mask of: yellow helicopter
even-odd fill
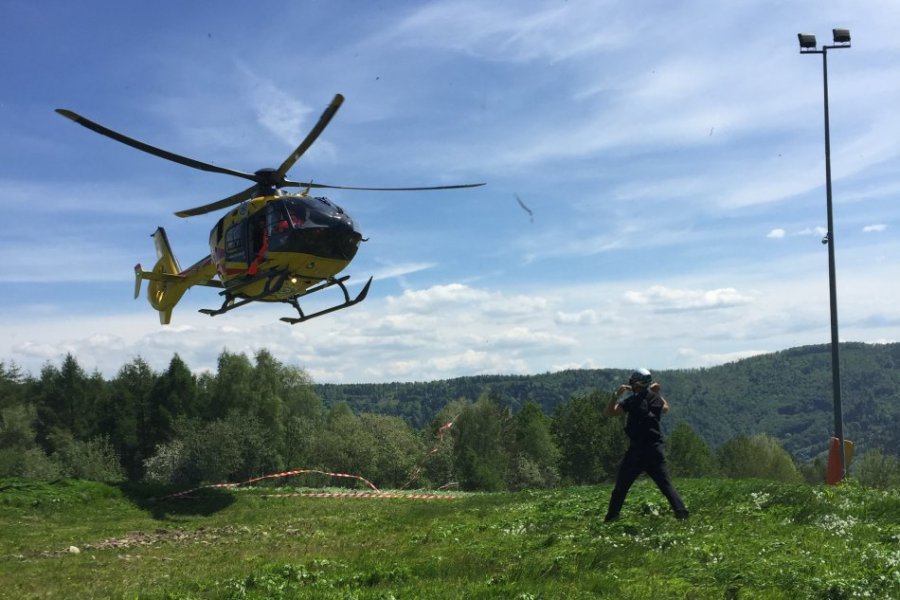
[[[319,188],[378,191],[416,191],[454,189],[478,187],[484,183],[422,187],[382,188],[338,186],[288,180],[285,175],[319,136],[344,102],[342,94],[336,94],[315,125],[300,144],[277,169],[265,168],[249,173],[216,166],[172,153],[121,134],[66,109],[56,109],[58,113],[95,132],[142,151],[195,169],[234,176],[252,181],[253,185],[238,193],[213,203],[175,213],[178,217],[190,217],[237,205],[220,219],[210,232],[210,254],[183,271],[172,250],[164,228],[158,227],[153,236],[158,260],[151,272],[143,270],[140,264],[135,266],[135,299],[139,296],[143,280],[148,280],[148,301],[159,313],[161,325],[170,324],[173,308],[190,287],[197,285],[219,288],[224,299],[220,308],[199,310],[211,316],[219,315],[254,301],[288,303],[297,310],[299,317],[282,317],[282,321],[293,324],[355,305],[365,299],[372,281],[371,276],[357,296],[351,298],[344,283],[350,276],[335,277],[351,262],[364,238],[348,213],[327,198],[311,196],[308,191]],[[333,286],[339,287],[344,297],[343,302],[310,314],[304,313],[297,299]],[[289,194],[282,190],[287,187],[305,188],[301,193]]]

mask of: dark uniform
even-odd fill
[[[625,430],[630,440],[630,445],[621,463],[605,520],[610,521],[617,519],[630,487],[642,472],[646,472],[653,480],[666,498],[679,519],[687,518],[688,512],[672,483],[668,474],[662,446],[663,442],[660,423],[664,400],[657,394],[645,388],[621,402],[621,407],[627,415]]]

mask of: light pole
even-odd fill
[[[827,206],[827,233],[823,243],[828,245],[831,326],[831,340],[834,422],[835,435],[838,439],[842,480],[846,475],[846,469],[842,415],[839,356],[839,346],[835,265],[835,244],[833,224],[831,171],[827,65],[827,51],[831,49],[849,48],[851,39],[848,29],[833,29],[833,45],[823,45],[818,50],[815,34],[798,34],[800,54],[822,54],[823,64],[825,143],[826,188]]]

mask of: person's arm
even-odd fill
[[[617,401],[623,392],[631,390],[631,386],[624,384],[618,388],[614,397],[610,401],[606,407],[605,412],[606,416],[621,416],[624,412],[622,405]]]
[[[667,401],[660,392],[661,390],[661,385],[657,382],[655,382],[648,388],[653,392],[659,395],[659,396],[662,401],[662,412],[665,413],[669,411],[669,405]]]

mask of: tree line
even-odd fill
[[[225,351],[219,354],[216,371],[195,375],[177,354],[165,370],[156,373],[141,357],[124,364],[111,380],[84,371],[73,355],[67,355],[59,366],[46,364],[36,378],[0,361],[0,476],[51,479],[69,477],[110,481],[153,481],[172,485],[243,480],[288,469],[304,469],[357,474],[386,489],[455,487],[460,489],[498,491],[611,481],[627,445],[620,421],[602,415],[610,393],[594,390],[576,393],[548,414],[534,400],[517,405],[489,388],[469,397],[444,398],[441,407],[420,427],[396,415],[353,410],[347,402],[323,403],[306,371],[280,362],[265,349],[251,357]],[[675,477],[757,477],[781,480],[821,482],[824,478],[824,459],[800,464],[771,436],[762,432],[737,434],[714,449],[683,420],[670,433],[666,452]],[[855,464],[859,480],[874,486],[900,485],[898,459],[870,450]],[[307,483],[322,485],[321,477]]]
[[[833,430],[831,355],[829,344],[792,348],[703,369],[652,370],[676,409],[662,423],[667,433],[684,420],[710,444],[718,447],[739,434],[766,433],[776,438],[793,455],[808,461],[827,450],[827,441]],[[401,416],[418,428],[425,425],[450,397],[477,398],[487,390],[518,412],[527,402],[536,402],[548,416],[573,397],[597,390],[613,390],[628,377],[629,371],[621,369],[577,369],[530,375],[482,375],[424,382],[349,384],[316,384],[315,389],[326,405],[346,401],[354,410]],[[900,344],[841,343],[844,434],[865,451],[876,449],[899,458],[900,454]]]

